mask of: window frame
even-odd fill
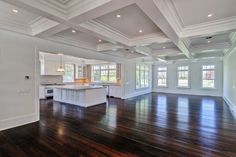
[[[111,63],[112,64],[103,63],[105,64],[97,64],[91,65],[91,82],[94,83],[116,83],[118,82],[117,75],[117,64],[113,63],[115,64]],[[94,80],[94,67],[97,66],[98,68],[98,70],[97,70],[99,74],[99,80]],[[101,80],[102,72],[103,71],[107,71],[107,81],[103,81]],[[111,71],[112,71],[115,70],[115,81],[110,81],[110,75]],[[102,70],[102,66],[107,66],[107,68],[103,69]],[[110,68],[110,66],[115,66],[115,68]]]
[[[76,78],[75,79],[76,75],[75,77],[76,73],[76,70],[75,72],[76,68],[76,65],[73,63],[65,63],[64,65],[64,69],[65,71],[62,79],[63,81],[63,83],[70,83],[74,83]],[[67,82],[64,81],[64,77],[66,72],[66,64],[71,65],[73,65],[73,74],[74,78],[73,76],[73,81],[67,81],[69,82],[65,81]]]
[[[149,65],[147,64],[136,64],[135,67],[135,90],[138,90],[150,88],[150,76],[151,76],[150,74],[151,70]],[[142,81],[141,78],[141,69],[143,69],[139,67],[139,87],[137,87],[137,81],[138,83],[137,78],[137,66],[139,66],[143,67],[144,71],[143,77],[144,75],[144,80]],[[144,87],[141,86],[141,82],[143,82],[144,82]],[[148,73],[148,77],[146,80],[146,73],[147,71]],[[148,69],[146,72],[146,67]],[[146,85],[145,83],[147,83],[147,87]]]
[[[187,89],[191,88],[191,83],[190,85],[191,80],[190,75],[191,77],[190,72],[190,66],[188,65],[181,65],[177,66],[177,71],[176,69],[177,75],[176,73],[177,77],[177,88]],[[188,71],[188,85],[186,86],[179,86],[179,73],[180,71],[184,72],[182,71]],[[188,67],[188,70],[179,70],[179,67]]]
[[[162,88],[168,88],[168,67],[166,66],[158,66],[157,69],[157,87]],[[165,81],[166,79],[166,85],[159,85],[159,72],[166,72],[166,76]],[[159,68],[164,68],[167,70],[159,70]]]
[[[201,66],[201,89],[212,90],[216,89],[216,84],[217,80],[216,75],[216,69],[217,69],[215,64],[205,64]],[[203,84],[203,72],[205,71],[209,71],[210,70],[214,70],[214,87],[204,87]],[[203,69],[204,66],[214,66],[214,68],[213,69],[209,68],[211,69]]]

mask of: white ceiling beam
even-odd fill
[[[226,49],[230,49],[232,45],[232,44],[228,42],[224,42],[222,43],[214,43],[202,44],[194,46],[192,46],[190,47],[190,51],[193,53],[205,52],[213,50],[213,51],[217,51]]]
[[[117,45],[110,43],[104,43],[102,44],[98,44],[97,47],[97,51],[104,51],[115,50],[120,49],[125,47],[118,45]]]
[[[191,55],[187,47],[183,41],[179,38],[177,33],[171,26],[163,15],[160,11],[157,6],[159,0],[147,1],[149,2],[141,0],[137,0],[137,4],[156,25],[166,34],[169,39],[173,41],[178,48],[185,54],[188,59],[189,57],[190,59]]]
[[[167,49],[153,50],[153,56],[157,56],[155,57],[160,56],[175,55],[179,54],[180,53],[182,52],[178,49],[176,48],[169,48]]]

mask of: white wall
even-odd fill
[[[224,95],[223,95],[225,100],[226,100],[232,111],[236,118],[236,49],[234,49],[234,52],[233,52],[229,55],[224,58]]]
[[[37,96],[35,95],[36,89],[36,79],[35,75],[36,71],[35,58],[36,58],[35,47],[35,40],[29,37],[16,34],[4,31],[0,31],[0,50],[1,48],[0,57],[0,109],[0,130],[27,123],[36,121],[39,119],[38,104],[38,100],[36,103]],[[30,79],[25,81],[25,75],[29,75]]]
[[[223,86],[222,88],[223,80],[223,64],[221,60],[219,59],[203,59],[205,60],[191,61],[192,60],[186,61],[179,61],[175,63],[161,63],[153,66],[153,90],[154,92],[175,93],[182,94],[201,95],[218,96],[222,96],[222,92]],[[202,76],[202,70],[201,72],[202,65],[207,65],[210,64],[216,65],[216,89],[212,90],[208,89],[202,89],[202,84],[201,80]],[[177,87],[177,67],[181,65],[188,65],[190,69],[190,88],[188,89],[182,89]],[[157,67],[159,66],[167,66],[168,68],[168,87],[166,88],[162,88],[157,86]]]
[[[34,122],[39,120],[39,100],[38,96],[39,80],[39,51],[54,52],[60,52],[77,57],[81,57],[91,59],[98,59],[110,61],[120,62],[124,61],[122,59],[79,48],[71,46],[60,44],[45,40],[11,32],[0,30],[0,97],[0,130],[2,130],[29,123]],[[25,81],[25,75],[29,75],[30,79]]]
[[[143,63],[140,61],[128,61],[124,63],[124,81],[124,93],[123,98],[125,99],[137,96],[148,93],[152,92],[152,66],[150,63],[149,66],[151,71],[150,72],[150,78],[149,82],[150,86],[149,88],[139,89],[135,89],[136,77],[136,64],[141,63]]]

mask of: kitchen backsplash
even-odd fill
[[[63,79],[62,76],[51,76],[43,75],[45,76],[41,75],[40,78],[40,83],[43,84],[59,84],[63,83]]]

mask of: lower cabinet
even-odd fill
[[[114,86],[110,85],[109,88],[109,96],[113,97],[120,98],[122,97],[122,93],[121,86]]]

